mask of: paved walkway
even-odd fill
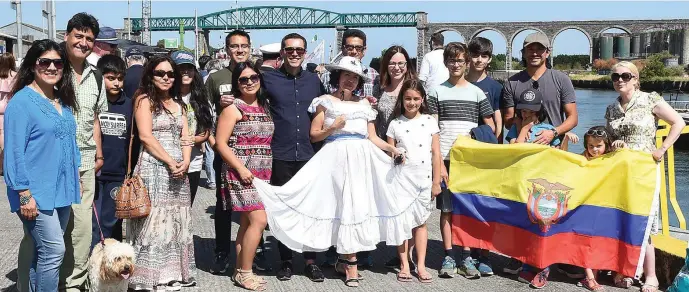
[[[384,291],[532,291],[528,286],[517,281],[516,277],[499,273],[497,275],[476,280],[468,280],[459,276],[452,279],[440,279],[436,276],[442,260],[442,248],[438,224],[439,212],[434,212],[429,220],[429,248],[427,259],[428,265],[434,277],[433,283],[421,284],[415,279],[410,283],[397,283],[395,272],[383,267],[383,263],[394,256],[395,248],[382,246],[374,253],[375,265],[373,269],[360,271],[364,279],[358,289],[346,287],[332,269],[325,269],[326,280],[322,283],[311,283],[302,273],[303,259],[296,255],[294,265],[296,274],[290,281],[280,282],[274,276],[274,272],[264,275],[268,282],[268,291]],[[193,227],[199,287],[193,288],[185,288],[181,291],[246,291],[233,285],[228,275],[213,275],[208,272],[213,261],[214,237],[213,221],[211,217],[215,204],[215,197],[213,191],[200,187],[194,206],[194,218]],[[18,246],[22,235],[21,224],[16,215],[9,213],[9,206],[6,196],[6,188],[3,181],[0,185],[0,212],[3,218],[0,222],[0,281],[1,291],[16,291],[15,287]],[[586,291],[586,289],[576,286],[576,281],[568,279],[553,271],[549,285],[540,291]],[[277,248],[272,237],[268,237],[271,242],[272,250],[269,254],[274,261],[273,267],[279,267]],[[493,259],[495,271],[501,271],[507,259],[494,254]],[[638,291],[638,287],[634,287],[630,290],[617,289],[606,285],[606,291]],[[611,278],[603,278],[600,284],[611,285]],[[234,239],[238,225],[233,222],[232,231]],[[319,260],[323,259],[321,254]]]

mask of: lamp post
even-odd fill
[[[13,0],[11,3],[12,7],[16,12],[16,19],[17,41],[17,49],[15,53],[15,60],[20,61],[23,57],[23,50],[22,27],[22,23],[21,4],[21,0]],[[22,62],[16,62],[20,64]]]

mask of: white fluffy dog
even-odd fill
[[[134,272],[135,254],[134,248],[128,244],[120,242],[114,239],[108,238],[94,247],[89,262],[89,269],[90,291],[95,292],[126,292],[128,288],[129,278]]]

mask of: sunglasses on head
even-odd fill
[[[627,82],[631,80],[631,79],[635,77],[633,74],[625,72],[625,73],[620,74],[618,73],[612,73],[611,76],[611,80],[614,82],[616,82],[620,80],[620,78],[625,82]]]
[[[174,71],[167,71],[159,70],[155,70],[153,73],[154,76],[162,78],[166,76],[171,79],[175,77]]]
[[[599,137],[607,136],[607,131],[598,129],[591,129],[586,132],[586,135],[592,136]]]
[[[249,83],[249,79],[252,83],[258,83],[260,80],[260,78],[258,74],[253,74],[253,75],[246,77],[239,77],[238,79],[238,83],[242,85],[245,85]]]
[[[297,47],[285,47],[283,50],[288,54],[292,54],[295,52],[299,55],[304,55],[306,51],[306,49],[305,48]]]
[[[45,70],[49,68],[52,63],[57,70],[63,69],[64,65],[64,60],[60,59],[39,58],[38,59],[36,63],[36,64],[40,69]]]

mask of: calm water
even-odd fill
[[[604,116],[607,105],[611,104],[618,95],[615,91],[603,90],[596,90],[576,89],[577,103],[577,107],[579,115],[579,122],[574,131],[581,139],[590,127],[598,125],[605,125],[605,121]],[[689,151],[685,150],[681,151],[675,150],[676,189],[678,200],[685,218],[689,216]],[[578,144],[570,144],[569,151],[579,153],[583,152],[582,140]],[[677,220],[671,208],[670,209],[670,224],[673,226],[678,226]],[[679,96],[679,100],[689,100],[689,95]],[[671,96],[666,95],[666,100]]]

